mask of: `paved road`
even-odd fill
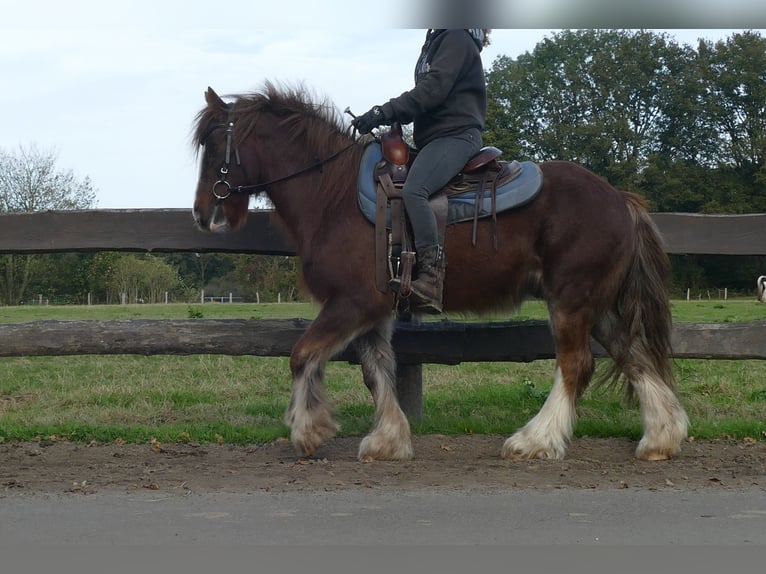
[[[152,493],[55,496],[7,496],[0,499],[0,544],[51,545],[63,544],[116,545],[231,545],[246,544],[281,545],[290,544],[319,545],[560,545],[766,545],[766,489],[737,491],[708,489],[688,492],[628,490],[575,490],[483,492],[438,491],[400,492],[362,491],[291,493],[210,494],[169,497]]]

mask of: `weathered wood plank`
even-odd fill
[[[280,320],[228,319],[190,319],[184,320],[56,321],[44,321],[0,325],[0,356],[42,356],[110,354],[166,355],[215,354],[269,356],[288,356],[292,347],[311,322],[303,319]],[[547,323],[543,321],[476,323],[443,322],[418,324],[398,323],[394,333],[393,344],[400,364],[413,365],[420,363],[457,364],[463,362],[526,362],[555,357],[553,343]],[[744,323],[676,323],[673,334],[674,356],[678,358],[733,359],[766,359],[766,320]],[[354,352],[346,351],[336,359],[356,361]],[[592,348],[596,356],[605,357],[604,349],[594,342]]]
[[[194,227],[189,209],[145,209],[141,210],[92,210],[0,215],[0,253],[28,253],[111,250],[118,251],[193,252],[228,252],[290,255],[294,252],[279,230],[270,220],[270,213],[266,211],[252,211],[245,227],[239,232],[220,236],[201,232]],[[766,214],[730,215],[709,215],[666,213],[656,213],[651,215],[663,235],[667,252],[677,254],[699,254],[766,255]]]
[[[734,255],[766,255],[766,214],[722,215],[711,215],[668,213],[653,213],[652,218],[663,236],[667,252],[674,254],[711,254]]]
[[[0,214],[0,253],[18,253],[124,251],[153,252],[213,252],[256,253],[272,255],[292,255],[293,251],[277,227],[271,221],[269,211],[252,211],[243,229],[231,234],[217,235],[200,231],[194,225],[190,210],[178,209],[144,209],[140,210],[105,210],[53,211],[19,214]]]
[[[766,320],[738,323],[676,323],[674,327],[673,340],[674,356],[678,358],[723,359],[766,359]]]

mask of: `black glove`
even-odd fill
[[[352,121],[352,125],[358,130],[360,134],[366,134],[371,132],[375,128],[383,124],[387,123],[386,117],[382,111],[380,106],[375,106],[367,112],[357,117]]]

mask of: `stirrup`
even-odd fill
[[[407,298],[411,295],[412,273],[415,261],[415,252],[409,251],[402,251],[400,255],[399,271],[399,275],[392,278],[389,282],[389,286],[402,298]]]

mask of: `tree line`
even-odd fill
[[[515,58],[499,57],[487,73],[490,98],[486,139],[512,156],[539,161],[558,159],[575,161],[609,180],[617,188],[642,194],[652,211],[718,214],[766,212],[766,41],[755,31],[744,31],[717,42],[700,40],[696,47],[677,43],[669,35],[645,30],[564,30],[538,43],[534,50]],[[766,257],[673,256],[673,284],[677,292],[721,287],[752,292],[756,276],[766,273]]]
[[[488,109],[485,144],[503,148],[504,157],[537,161],[557,159],[575,161],[609,180],[617,188],[642,194],[653,212],[740,213],[766,212],[766,41],[755,31],[743,31],[716,43],[701,39],[696,47],[678,43],[667,34],[644,30],[564,30],[542,40],[534,49],[515,58],[500,55],[487,71]],[[91,293],[100,301],[118,302],[124,293],[131,300],[162,301],[167,291],[174,300],[198,300],[200,288],[212,295],[234,295],[248,299],[299,298],[298,267],[294,258],[221,254],[184,254],[140,255],[109,252],[96,254],[0,255],[0,303],[15,304],[40,295],[63,302],[83,303]],[[69,171],[56,169],[56,152],[21,146],[17,151],[0,150],[0,212],[24,212],[51,209],[81,209],[95,206],[96,193],[90,179],[79,180]],[[755,277],[766,272],[765,257],[673,256],[673,285],[677,293],[727,287],[732,291],[752,292]]]

